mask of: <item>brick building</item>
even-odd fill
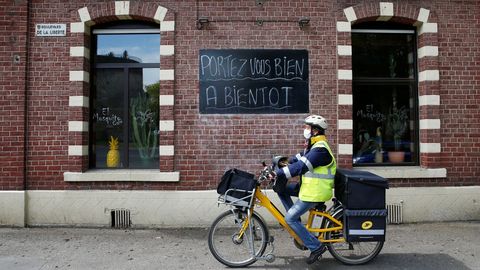
[[[0,0],[0,111],[0,225],[58,225],[109,226],[114,210],[128,209],[135,226],[164,226],[209,224],[217,213],[215,188],[223,171],[234,166],[255,173],[259,168],[259,161],[268,160],[275,154],[293,155],[302,147],[302,120],[309,114],[319,114],[327,118],[330,126],[327,133],[339,166],[370,171],[389,178],[388,203],[403,204],[405,221],[480,219],[480,123],[480,95],[480,3],[474,0],[456,1],[287,1],[257,0],[227,1],[205,0],[166,1],[46,1]],[[402,158],[397,161],[389,153],[402,151]]]

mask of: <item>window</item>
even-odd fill
[[[353,162],[354,166],[367,165],[418,165],[418,106],[416,56],[416,34],[414,28],[409,28],[387,23],[376,22],[374,23],[365,23],[355,26],[352,30],[352,61],[353,83]]]
[[[129,22],[106,26],[93,30],[92,62],[92,80],[90,138],[90,168],[159,168],[158,140],[159,110],[159,83],[160,37],[158,25],[141,24]]]

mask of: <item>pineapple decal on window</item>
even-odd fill
[[[115,168],[119,166],[120,160],[120,153],[118,149],[119,147],[119,142],[117,137],[110,136],[110,140],[108,141],[109,145],[109,150],[107,154],[107,167],[111,168]]]

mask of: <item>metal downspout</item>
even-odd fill
[[[25,79],[24,102],[24,156],[23,177],[24,199],[24,227],[28,227],[28,201],[27,197],[28,183],[27,169],[28,155],[28,88],[29,66],[29,44],[30,40],[29,35],[30,23],[30,19],[31,1],[27,0],[26,27],[26,35],[25,58]]]

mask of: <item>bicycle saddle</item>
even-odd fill
[[[319,211],[325,211],[326,209],[326,207],[325,202],[318,202],[313,208]]]

